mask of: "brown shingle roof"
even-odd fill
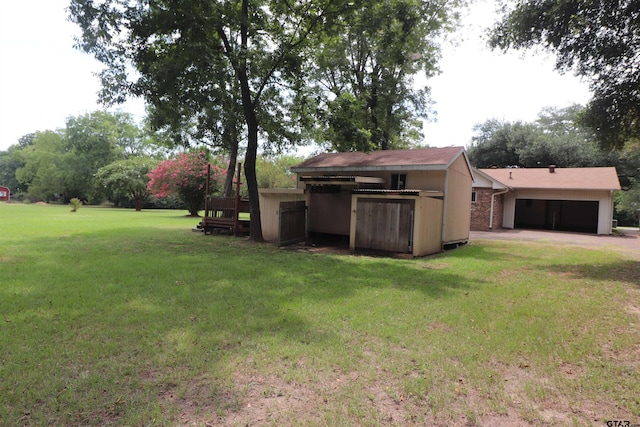
[[[368,153],[360,152],[328,153],[321,154],[307,160],[290,169],[295,172],[306,172],[319,169],[334,170],[361,170],[406,169],[435,168],[439,166],[446,167],[464,151],[463,147],[430,148],[405,150],[395,150],[373,151]]]
[[[484,173],[503,184],[514,189],[555,189],[578,190],[621,190],[615,167],[594,167],[592,168],[556,168],[552,174],[549,168],[533,168],[479,169]]]

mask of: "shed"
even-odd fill
[[[552,165],[547,168],[521,168],[481,169],[474,184],[474,191],[479,194],[482,178],[492,181],[490,190],[494,199],[501,198],[502,220],[499,224],[504,228],[519,228],[582,232],[598,234],[611,234],[614,209],[613,193],[621,189],[615,167],[571,168],[558,168]],[[485,212],[489,206],[485,203]]]
[[[351,248],[376,249],[410,253],[419,256],[440,251],[443,246],[467,242],[469,237],[470,207],[472,171],[463,147],[446,147],[405,150],[394,150],[369,152],[325,153],[311,158],[292,168],[297,175],[297,189],[305,191],[308,215],[308,232],[348,236]]]
[[[293,189],[259,189],[259,198],[261,218],[261,223],[263,234],[263,238],[267,241],[281,243],[281,214],[284,213],[284,209],[281,210],[282,203],[301,201],[306,203],[306,196],[303,190]],[[306,212],[303,217],[306,226]],[[306,236],[306,230],[302,233]]]
[[[10,199],[10,190],[9,188],[4,186],[0,186],[0,201],[9,201]]]

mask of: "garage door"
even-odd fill
[[[538,229],[564,231],[570,231],[592,233],[597,233],[599,201],[547,200],[524,199],[516,199],[515,224],[516,228]]]

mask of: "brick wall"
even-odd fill
[[[493,193],[493,189],[483,188],[475,188],[476,196],[476,201],[471,204],[471,220],[470,229],[473,231],[486,231],[490,230],[489,226],[490,222],[491,202],[491,197]],[[497,229],[502,228],[503,214],[503,195],[495,196],[494,204],[493,229]]]

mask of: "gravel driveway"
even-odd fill
[[[618,251],[634,259],[640,260],[640,234],[638,229],[630,228],[617,228],[616,232],[622,234],[608,236],[579,233],[510,229],[504,229],[487,232],[470,231],[470,241],[481,240],[513,240],[554,242],[558,243],[603,249],[609,249]]]

